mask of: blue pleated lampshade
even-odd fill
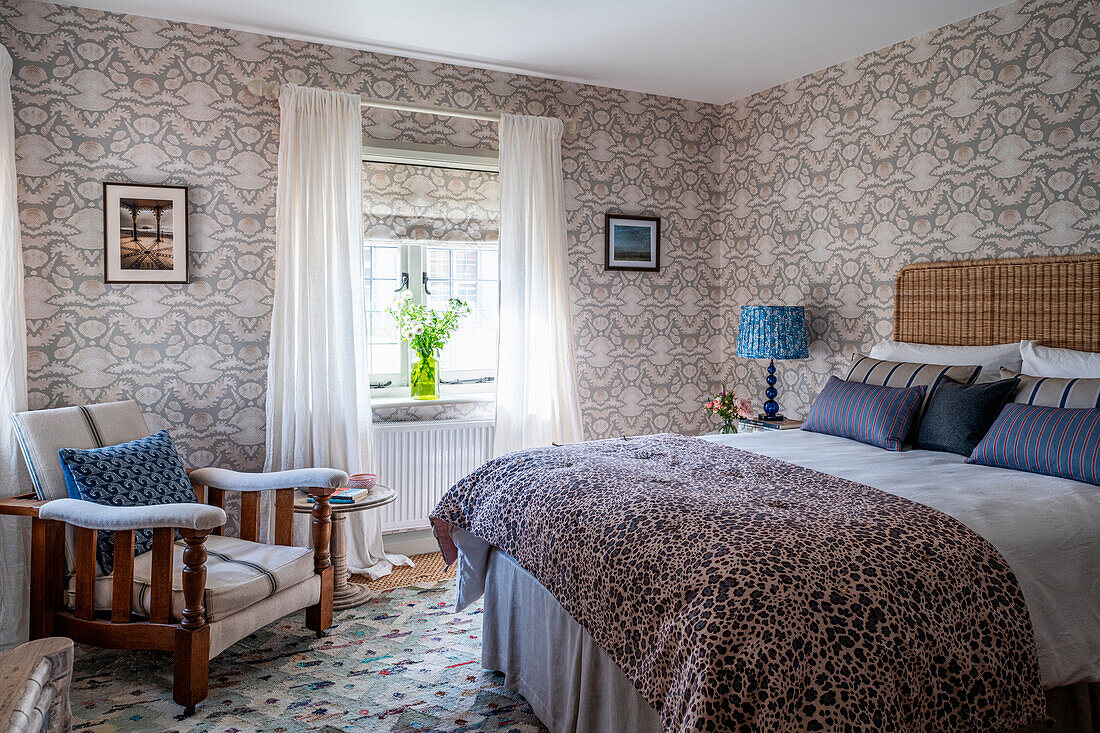
[[[808,358],[806,319],[803,306],[777,306],[747,305],[741,307],[736,356],[743,358],[780,359],[799,359]]]

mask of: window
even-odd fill
[[[368,326],[370,338],[371,380],[376,390],[408,387],[409,366],[413,357],[409,349],[398,339],[392,318],[386,309],[403,290],[409,289],[414,301],[436,309],[444,309],[452,296],[471,305],[471,311],[443,350],[440,367],[443,380],[476,383],[495,377],[497,359],[499,308],[499,252],[497,246],[440,246],[436,243],[416,244],[399,244],[367,240],[365,250],[365,286],[367,290]]]
[[[364,269],[372,392],[373,396],[407,396],[409,367],[415,356],[399,339],[387,307],[406,289],[415,301],[436,309],[446,308],[449,297],[466,301],[472,308],[442,351],[440,362],[441,395],[492,390],[496,372],[499,322],[499,249],[497,239],[499,189],[495,172],[482,162],[478,171],[455,167],[453,152],[437,165],[379,160],[365,152],[363,170],[364,214]],[[430,161],[431,151],[415,151]]]

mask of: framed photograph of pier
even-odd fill
[[[660,271],[660,217],[637,216],[607,213],[605,221],[605,270],[634,271]]]
[[[187,187],[180,186],[104,182],[103,187],[104,229],[104,281],[108,283],[188,283]]]

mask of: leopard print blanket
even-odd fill
[[[449,528],[458,526],[506,552],[548,589],[619,667],[659,714],[666,731],[929,731],[1008,731],[1044,719],[1045,709],[1034,638],[1024,600],[1011,569],[992,545],[952,518],[936,510],[869,487],[731,447],[673,434],[519,451],[490,461],[450,489],[432,513],[432,521],[448,564],[457,559]]]

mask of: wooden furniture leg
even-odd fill
[[[64,524],[55,521],[45,520],[34,517],[32,521],[32,558],[30,596],[30,626],[29,635],[31,640],[46,638],[53,634],[54,613],[62,608],[63,580],[62,552],[58,548],[63,547],[64,537]]]
[[[321,591],[319,603],[307,608],[306,619],[307,628],[314,630],[319,638],[323,636],[325,632],[332,624],[333,610],[332,601],[333,571],[330,550],[332,523],[332,513],[329,498],[331,490],[326,494],[313,494],[315,500],[311,512],[311,537],[314,550],[315,572],[321,576]]]
[[[206,623],[203,599],[206,577],[205,563],[207,554],[204,544],[209,531],[181,530],[184,541],[182,580],[184,596],[183,618],[179,628],[175,629],[174,670],[174,684],[173,697],[176,703],[185,707],[185,715],[193,714],[197,704],[206,698],[208,690],[209,646],[209,627]]]

